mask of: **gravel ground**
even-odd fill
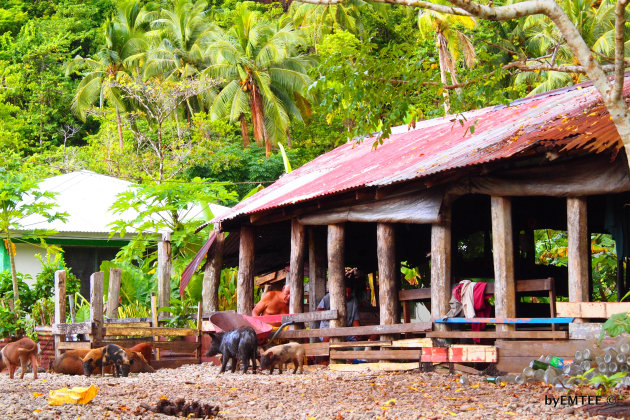
[[[0,411],[6,419],[59,418],[65,419],[120,418],[164,419],[172,417],[147,411],[142,405],[156,405],[160,398],[193,400],[220,406],[218,418],[237,419],[257,418],[270,419],[355,419],[393,418],[404,419],[453,417],[479,419],[512,418],[576,418],[573,407],[545,405],[545,395],[566,396],[566,392],[538,385],[508,385],[503,387],[481,381],[483,377],[469,376],[471,386],[459,386],[458,376],[443,373],[393,372],[334,372],[323,366],[307,366],[303,374],[294,375],[285,371],[282,375],[232,373],[218,375],[219,367],[205,364],[189,365],[126,378],[69,376],[49,373],[40,374],[36,381],[29,372],[23,380],[10,380],[7,374],[0,375]],[[49,406],[47,398],[50,390],[80,386],[87,388],[91,383],[100,388],[97,396],[87,405]]]

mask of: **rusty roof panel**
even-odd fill
[[[278,179],[275,183],[234,207],[220,220],[229,220],[239,216],[294,204],[363,187],[379,187],[421,178],[449,170],[510,158],[526,151],[535,145],[553,147],[564,146],[564,150],[581,147],[593,151],[591,141],[596,137],[600,143],[606,139],[611,147],[619,147],[619,135],[602,103],[600,95],[590,82],[514,101],[508,106],[495,106],[417,123],[415,129],[407,130],[406,126],[393,128],[391,136],[374,150],[372,138],[357,144],[352,142],[342,145]],[[624,94],[628,94],[630,83],[626,83]]]

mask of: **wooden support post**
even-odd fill
[[[157,308],[157,297],[152,292],[151,297],[151,306],[152,326],[155,327],[159,327],[159,322]],[[155,353],[155,358],[156,360],[160,360],[160,349],[156,346]],[[159,337],[154,335],[153,340],[158,342],[159,338]]]
[[[113,319],[117,318],[117,309],[119,304],[119,300],[121,283],[121,279],[122,273],[121,269],[115,268],[111,268],[109,276],[108,292],[107,307],[107,311],[106,311],[108,319]]]
[[[394,225],[383,223],[377,223],[377,250],[379,277],[379,297],[380,319],[380,325],[387,325],[399,323],[398,303],[398,291],[397,283],[400,277],[396,270],[397,266],[395,251],[395,234]],[[392,335],[381,335],[381,340],[384,341],[393,339]]]
[[[205,266],[202,288],[203,311],[208,312],[214,312],[219,311],[218,300],[218,293],[221,277],[225,236],[224,232],[218,232],[214,243],[208,255],[208,260]]]
[[[171,261],[171,252],[170,233],[164,233],[161,241],[157,244],[158,250],[158,269],[157,273],[158,291],[158,307],[165,307],[169,306],[170,296],[170,287],[172,266]]]
[[[451,240],[451,208],[449,204],[444,203],[441,216],[441,221],[432,225],[431,232],[431,314],[433,321],[442,317],[449,311],[449,302],[451,294],[451,257],[452,253]],[[433,330],[440,331],[445,331],[449,328],[443,324],[438,324],[434,323]]]
[[[302,313],[304,304],[304,267],[306,236],[306,231],[304,225],[301,225],[296,218],[291,220],[291,238],[290,261],[290,267],[288,283],[290,287],[290,292],[289,313]],[[293,329],[298,328],[295,325]]]
[[[588,282],[589,277],[588,272],[588,249],[589,241],[587,225],[587,202],[585,197],[576,197],[574,198],[567,198],[567,225],[568,247],[568,289],[570,302],[590,302]],[[577,319],[573,322],[581,322],[581,320]]]
[[[491,197],[491,209],[492,225],[494,272],[495,276],[495,315],[498,319],[502,317],[511,318],[516,317],[516,305],[514,263],[514,251],[512,222],[511,201],[509,197]],[[505,332],[514,330],[514,325],[502,324],[496,326],[497,332]]]
[[[203,317],[202,319],[203,313],[203,306],[201,301],[199,301],[197,309],[197,333],[195,341],[199,344],[195,351],[195,356],[201,363],[201,349],[202,331]]]
[[[240,233],[239,262],[237,281],[237,313],[251,315],[254,304],[254,298],[253,294],[254,280],[255,244],[254,228],[252,226],[242,225]]]
[[[345,240],[345,226],[341,224],[328,225],[328,239],[327,243],[328,259],[328,274],[330,301],[330,310],[337,310],[338,318],[330,321],[330,327],[335,328],[346,327],[346,317],[345,282],[344,252]],[[338,337],[336,338],[332,337],[330,342],[337,342],[344,340]]]
[[[93,327],[93,333],[91,337],[92,347],[96,347],[99,346],[102,340],[103,326],[103,291],[104,277],[103,272],[95,272],[90,277],[90,321]]]
[[[63,270],[57,270],[54,275],[55,286],[54,297],[54,323],[57,324],[66,322],[66,308],[65,304],[66,294],[66,272]],[[65,340],[65,336],[59,335],[54,336],[56,358],[60,356],[59,343]]]
[[[321,234],[321,230],[316,227],[310,227],[308,231],[309,265],[309,311],[312,312],[316,311],[317,306],[325,294],[326,270],[327,272],[326,261],[326,240],[325,236]],[[312,322],[310,326],[313,329],[319,326],[319,322]]]

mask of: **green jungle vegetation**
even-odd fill
[[[150,231],[168,226],[173,232],[173,297],[177,296],[177,278],[208,234],[209,227],[197,233],[199,223],[185,222],[180,217],[189,203],[233,205],[259,186],[269,185],[285,171],[285,162],[297,167],[345,142],[379,132],[379,138],[387,137],[391,127],[496,104],[586,80],[582,74],[545,71],[525,72],[504,68],[507,63],[527,57],[550,57],[558,64],[575,64],[575,58],[557,30],[545,17],[535,16],[513,21],[495,22],[442,14],[421,9],[356,0],[326,6],[287,1],[282,3],[227,0],[0,0],[0,160],[0,186],[10,208],[35,187],[29,181],[84,169],[138,183],[138,192],[121,198],[113,210],[121,212],[142,202],[150,204],[137,220],[121,220],[111,227],[117,234],[139,224]],[[150,293],[155,290],[155,249],[150,237],[140,237],[102,267],[123,267],[123,313],[145,314]],[[613,55],[614,2],[607,0],[559,1],[591,47],[602,56]],[[24,292],[20,274],[13,272],[3,291],[16,300],[22,295],[24,310],[38,309],[33,317],[43,320],[50,295]],[[541,259],[561,265],[563,238],[547,236],[540,241]],[[234,308],[235,271],[226,269],[219,298],[224,309]],[[20,217],[10,212],[0,216],[4,242],[11,245],[9,229],[19,226]],[[602,297],[612,298],[615,262],[601,269],[608,287],[600,287]],[[200,297],[200,274],[195,275],[187,290],[189,300],[196,303]],[[48,291],[54,269],[64,267],[63,258],[45,261]],[[41,213],[53,218],[64,218],[52,208],[23,208],[19,214]],[[147,222],[153,213],[167,210],[171,219]],[[597,243],[614,256],[614,242]],[[172,309],[182,311],[193,306],[180,302]],[[3,303],[0,314],[9,315],[11,308]]]

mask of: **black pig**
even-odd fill
[[[114,344],[109,344],[103,349],[102,364],[103,372],[106,366],[113,365],[113,376],[118,377],[120,375],[127,377],[130,370],[130,360],[124,349]]]
[[[224,373],[229,359],[232,359],[231,368],[231,372],[234,373],[237,365],[237,360],[243,361],[243,373],[246,373],[249,366],[250,359],[252,363],[252,373],[256,373],[256,369],[257,339],[255,331],[250,327],[242,327],[226,332],[214,333],[210,333],[212,340],[211,345],[205,356],[213,356],[219,353],[222,353],[222,365],[219,373]]]

